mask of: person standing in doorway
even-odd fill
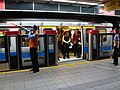
[[[74,57],[76,57],[77,51],[77,46],[78,34],[78,29],[76,29],[73,35],[72,44],[73,44],[73,48],[72,48],[74,53]]]
[[[119,32],[118,34],[119,30],[120,29],[116,28],[114,30],[114,35],[115,33],[113,40],[113,63],[116,67],[118,64],[118,55],[119,43],[120,39],[119,36]]]
[[[37,27],[35,24],[31,30],[30,30],[26,28],[22,27],[23,29],[24,30],[28,32],[29,31],[28,37],[29,41],[30,55],[32,63],[33,68],[29,71],[33,71],[33,73],[39,72],[38,58],[37,48],[38,44],[38,38]]]
[[[78,37],[77,44],[77,57],[75,58],[80,58],[81,56],[81,33],[78,33]]]
[[[64,52],[63,55],[64,60],[66,58],[66,54],[67,54],[67,58],[71,59],[70,58],[69,55],[69,50],[70,52],[69,47],[71,39],[69,35],[69,32],[67,30],[64,35],[62,40]]]

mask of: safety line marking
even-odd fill
[[[57,68],[61,67],[70,66],[80,65],[89,64],[93,62],[101,62],[107,60],[112,60],[110,59],[101,59],[103,60],[99,60],[89,61],[76,61],[68,63],[61,63],[57,66],[52,66],[40,68],[42,70],[46,69]],[[30,70],[31,69],[23,69],[25,70],[20,70],[10,71],[0,72],[0,75],[4,74],[8,74],[20,72],[26,72]]]

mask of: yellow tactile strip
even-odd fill
[[[106,60],[111,60],[109,59],[103,59],[105,60],[101,59],[103,60],[99,60],[89,61],[82,61],[84,60],[80,61],[75,61],[68,63],[61,63],[57,66],[53,66],[41,68],[39,69],[45,69],[56,68],[68,66],[73,66],[77,65],[88,64],[94,62],[100,62]],[[25,72],[31,70],[29,69],[23,69],[25,70],[20,70],[10,71],[0,72],[0,76],[2,74],[8,74],[20,72]]]

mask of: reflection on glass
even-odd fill
[[[16,37],[12,36],[14,37],[10,37],[10,56],[16,56],[17,52],[16,54]]]
[[[100,42],[106,42],[107,40],[107,35],[101,35],[100,38]]]
[[[39,64],[43,64],[44,66],[45,62],[45,50],[44,37],[39,37],[38,40],[38,62]]]
[[[106,42],[107,40],[107,35],[100,35],[100,42]],[[107,33],[107,30],[106,29],[102,30],[103,29],[99,30],[99,33]]]
[[[1,37],[0,40],[0,61],[5,61],[6,60],[5,53],[5,42],[4,38]]]
[[[44,44],[44,37],[39,37],[41,38],[38,38],[39,50],[40,51],[45,51],[44,48],[45,47]]]
[[[5,47],[5,43],[4,38],[0,38],[0,48],[4,48]]]
[[[49,38],[48,42],[48,46],[49,50],[53,50],[54,48],[54,37],[50,36],[49,36],[48,40]]]
[[[29,43],[29,41],[27,37],[21,37],[21,46],[24,47],[28,47]],[[23,31],[25,30],[20,30],[20,33],[24,35],[28,33],[29,32]]]
[[[21,46],[24,47],[28,47],[29,43],[29,41],[27,37],[22,37],[21,40]]]

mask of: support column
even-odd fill
[[[88,60],[92,60],[92,50],[93,52],[92,45],[92,34],[90,32],[88,36],[89,37],[88,44]]]

